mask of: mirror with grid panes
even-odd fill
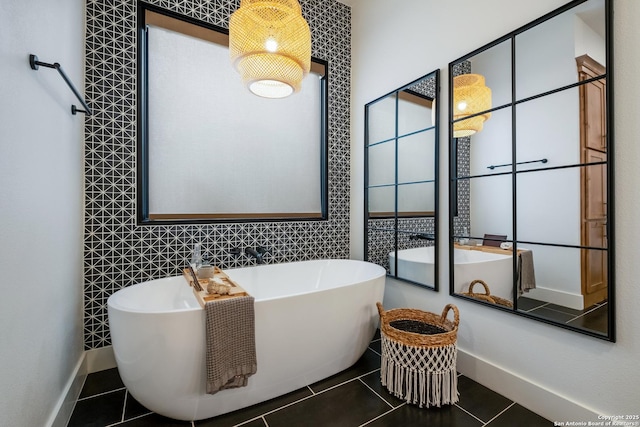
[[[439,85],[439,71],[434,71],[367,104],[365,109],[365,252],[367,260],[385,267],[389,276],[437,291],[437,221],[438,191],[437,186],[438,164],[438,134],[436,101]]]
[[[487,45],[449,64],[450,203],[450,293],[458,297],[614,342],[613,179],[611,4],[610,0],[579,0],[574,1]],[[489,91],[472,86],[483,80]],[[482,98],[490,92],[489,100]]]

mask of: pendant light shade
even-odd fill
[[[454,77],[453,82],[453,102],[454,120],[462,119],[469,116],[491,109],[491,89],[486,86],[484,76],[477,74],[465,74]],[[482,130],[484,122],[490,118],[491,113],[487,112],[470,118],[466,120],[462,120],[454,123],[454,137],[464,137],[472,135]]]
[[[300,5],[297,0],[273,0],[269,1],[251,0],[241,0],[239,9],[231,15],[229,23],[229,48],[231,61],[250,91],[259,96],[270,98],[282,98],[300,90],[302,79],[309,73],[311,58],[311,39],[309,26],[302,16]]]

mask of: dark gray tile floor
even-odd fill
[[[526,312],[535,316],[576,327],[595,331],[603,334],[607,333],[608,306],[606,301],[583,310],[577,310],[554,304],[525,297],[518,297],[518,310]]]
[[[138,403],[127,391],[120,378],[116,368],[91,374],[87,378],[79,400],[67,427],[110,426],[135,427],[229,427],[233,426],[256,427],[350,427],[366,426],[375,427],[449,426],[453,427],[552,426],[551,422],[497,393],[462,375],[459,376],[458,390],[461,398],[458,403],[440,408],[420,409],[392,396],[380,382],[380,342],[377,334],[369,348],[360,360],[350,368],[333,376],[283,396],[234,412],[205,420],[190,422],[172,420],[151,412]]]

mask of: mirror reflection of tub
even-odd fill
[[[502,251],[505,253],[497,253],[480,250],[471,250],[454,248],[454,261],[455,293],[465,293],[469,291],[469,285],[475,280],[481,280],[485,282],[489,288],[491,295],[513,302],[513,267],[512,254],[508,251]],[[480,288],[474,288],[474,292],[484,293],[484,289]]]
[[[400,250],[398,251],[397,268],[398,273],[397,277],[421,284],[432,285],[435,283],[434,263],[435,257],[434,245],[427,247],[422,247]],[[390,272],[392,276],[396,274],[396,260],[395,251],[389,252],[389,262]]]
[[[454,265],[455,293],[467,293],[470,283],[475,280],[482,280],[489,286],[490,294],[513,302],[513,265],[511,253],[506,250],[497,253],[475,249],[471,250],[454,248]],[[434,246],[399,250],[397,264],[398,277],[418,283],[433,283],[434,277]],[[389,263],[391,276],[395,275],[396,269],[396,261],[395,252],[389,252]],[[480,287],[473,291],[484,293],[484,289]]]
[[[453,257],[454,261],[453,269],[455,281],[454,288],[456,294],[465,294],[469,292],[469,286],[475,281],[482,281],[488,288],[490,295],[514,303],[513,285],[514,281],[512,251],[483,246],[473,247],[455,245]],[[389,260],[390,274],[395,276],[397,268],[399,278],[422,284],[434,283],[434,246],[398,250],[397,265],[394,251],[389,253]],[[532,282],[525,285],[519,276],[516,282],[522,291],[527,292],[535,287],[535,279],[533,271],[533,259],[529,257],[531,265],[522,269],[530,268],[530,275]],[[483,285],[473,286],[473,292],[482,294],[486,293]],[[520,255],[531,250],[519,248]],[[520,259],[518,264],[523,263]]]

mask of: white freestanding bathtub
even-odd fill
[[[513,302],[513,266],[512,255],[506,255],[488,252],[484,252],[480,250],[467,250],[454,248],[454,290],[456,293],[467,292],[470,284],[473,280],[479,279],[484,281],[490,289],[490,294],[496,296],[509,300]],[[484,293],[484,288],[479,284],[474,286],[474,292],[479,293]]]
[[[376,330],[378,315],[375,303],[383,298],[386,271],[382,267],[367,262],[351,260],[315,260],[224,270],[228,275],[255,297],[257,373],[250,377],[246,387],[224,390],[212,395],[205,394],[205,315],[184,278],[179,276],[154,280],[134,285],[115,292],[108,300],[109,327],[118,370],[127,389],[139,402],[152,411],[174,419],[193,420],[208,418],[255,404],[300,388],[343,370],[355,363],[366,350]]]

